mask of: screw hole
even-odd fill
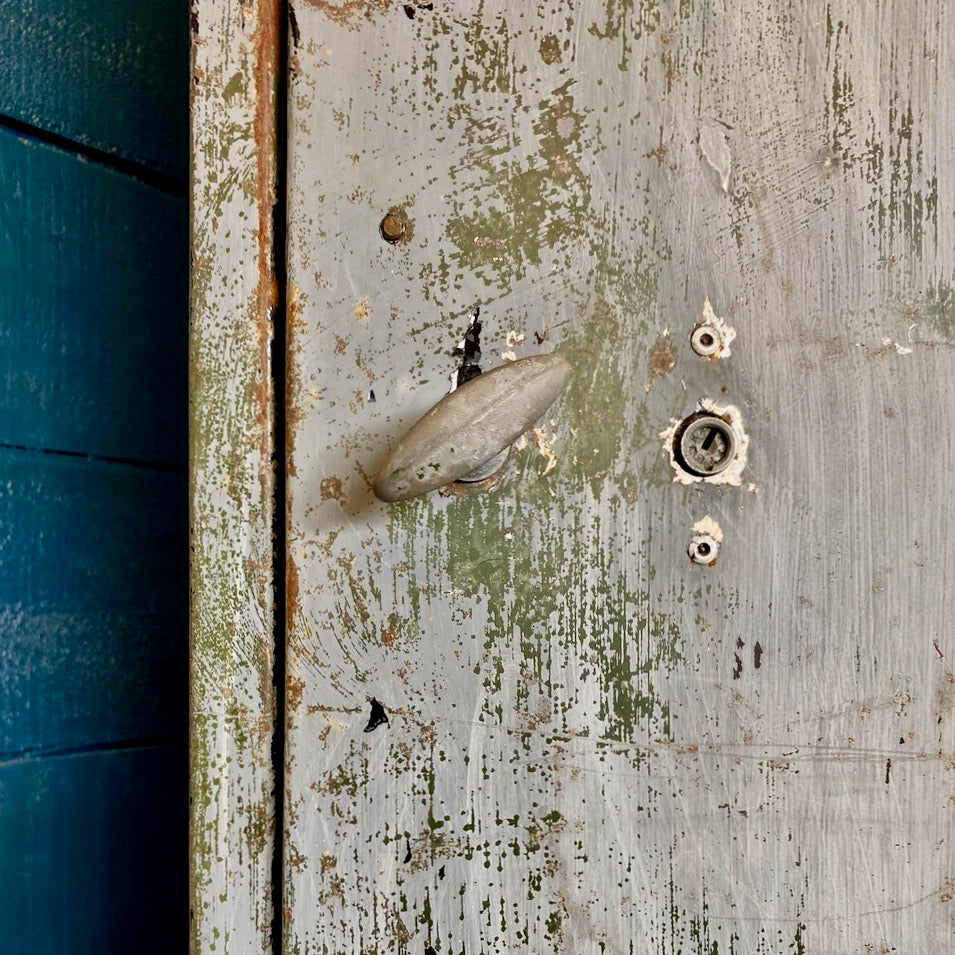
[[[709,556],[711,549],[710,545],[702,541],[697,547],[697,552],[700,556],[705,557]]]
[[[388,213],[381,221],[379,228],[380,233],[383,239],[390,244],[394,244],[398,242],[402,239],[405,229],[400,217],[392,213]]]
[[[709,358],[717,356],[722,351],[722,339],[716,330],[706,325],[697,325],[690,336],[690,343],[694,352],[703,357]]]

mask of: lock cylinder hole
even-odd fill
[[[704,412],[697,412],[684,419],[674,433],[673,442],[673,453],[676,463],[688,473],[697,477],[709,477],[720,473],[728,467],[734,459],[736,444],[733,428],[720,417]]]

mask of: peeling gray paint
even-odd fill
[[[437,4],[408,18],[398,4],[297,4],[299,36],[290,93],[291,456],[289,549],[298,589],[290,601],[287,878],[288,952],[482,951],[664,952],[943,951],[953,947],[951,846],[939,840],[952,795],[951,654],[943,609],[955,599],[952,577],[937,559],[953,536],[947,497],[955,450],[930,424],[953,417],[950,300],[954,242],[952,87],[940,65],[951,61],[952,11],[937,1],[859,4],[545,3],[528,10],[497,0],[466,10]],[[575,366],[569,390],[491,491],[381,505],[369,484],[395,437],[445,392],[462,315],[480,303],[486,353],[555,350]],[[741,409],[752,441],[741,486],[676,485],[658,434],[703,396]],[[685,338],[708,298],[738,333],[731,361],[701,362]],[[687,561],[688,530],[707,513],[731,542],[714,568]],[[414,240],[389,247],[377,231],[384,211],[413,201]],[[700,130],[718,120],[733,162],[717,176],[701,151]],[[388,709],[389,725],[364,734],[371,697]]]

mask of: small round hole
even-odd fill
[[[692,563],[709,567],[713,566],[718,558],[720,549],[719,542],[708,534],[699,534],[691,539],[687,549],[687,553]]]
[[[722,349],[722,341],[719,335],[712,326],[704,325],[698,325],[693,331],[690,337],[690,343],[694,352],[701,356],[710,358],[718,355]]]

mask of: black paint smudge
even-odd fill
[[[888,785],[890,781],[891,761],[890,757],[886,760],[885,779],[885,784]]]
[[[424,948],[424,955],[437,955],[435,949],[429,945]]]
[[[761,665],[761,658],[763,651],[760,643],[757,641],[754,646],[754,668],[759,669]]]
[[[465,336],[463,346],[455,349],[455,354],[464,355],[457,373],[457,386],[459,387],[481,373],[479,363],[481,358],[480,335],[483,326],[479,320],[480,308],[476,307],[469,315],[469,326]]]
[[[371,701],[371,709],[368,721],[364,730],[365,734],[373,731],[382,724],[389,725],[389,720],[386,712],[383,706],[380,702],[373,698]]]
[[[439,879],[443,880],[445,877],[445,867],[446,866],[442,865],[439,870],[438,875]]]
[[[410,846],[410,840],[406,842],[406,854],[403,860],[403,864],[408,864],[412,858],[412,854]]]
[[[376,402],[376,398],[375,393],[373,389],[372,388],[369,392],[368,398],[369,402]]]
[[[735,662],[735,667],[732,675],[734,679],[739,679],[741,675],[742,671],[742,662],[741,658],[738,654],[734,654]]]

